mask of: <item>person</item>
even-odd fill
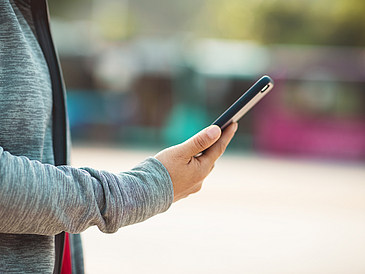
[[[233,124],[222,133],[217,126],[210,126],[183,143],[166,149],[140,163],[131,170],[117,174],[88,168],[74,168],[69,165],[69,138],[64,86],[56,52],[53,46],[49,25],[48,9],[46,0],[0,0],[0,221],[0,273],[83,273],[82,251],[79,233],[91,226],[97,226],[102,232],[112,233],[124,226],[144,221],[152,216],[167,210],[172,203],[200,190],[203,180],[211,171],[215,162],[224,151],[237,129],[237,123]],[[193,156],[206,149],[205,153],[199,157]]]

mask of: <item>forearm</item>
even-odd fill
[[[24,157],[16,157],[0,149],[0,233],[17,233],[51,235],[64,231],[72,233],[78,233],[93,225],[97,225],[101,231],[108,233],[116,232],[120,227],[143,221],[153,215],[166,211],[171,204],[173,197],[170,178],[166,170],[160,162],[153,158],[147,159],[131,171],[118,174],[114,174],[104,171],[98,171],[90,168],[78,169],[67,166],[56,167],[51,165],[45,165],[37,161],[31,161]]]

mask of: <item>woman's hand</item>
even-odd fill
[[[183,143],[166,149],[154,156],[165,166],[169,173],[172,180],[174,192],[174,202],[200,190],[204,179],[210,173],[214,166],[215,161],[222,155],[237,130],[237,123],[233,123],[225,129],[223,134],[218,126],[211,126],[198,133]],[[202,151],[206,151],[200,157],[193,157]]]

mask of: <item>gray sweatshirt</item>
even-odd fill
[[[167,171],[159,161],[152,157],[145,160],[130,171],[117,174],[88,168],[77,169],[67,165],[55,167],[54,162],[52,127],[52,84],[47,63],[37,40],[32,22],[31,0],[0,0],[0,273],[53,273],[55,257],[54,235],[64,231],[74,234],[79,233],[91,226],[96,225],[104,233],[115,233],[120,227],[143,221],[156,214],[166,211],[172,203],[173,197],[172,183]]]

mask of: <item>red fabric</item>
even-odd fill
[[[67,233],[65,233],[65,240],[63,258],[61,270],[61,274],[72,274],[71,254],[70,245],[69,234]]]

